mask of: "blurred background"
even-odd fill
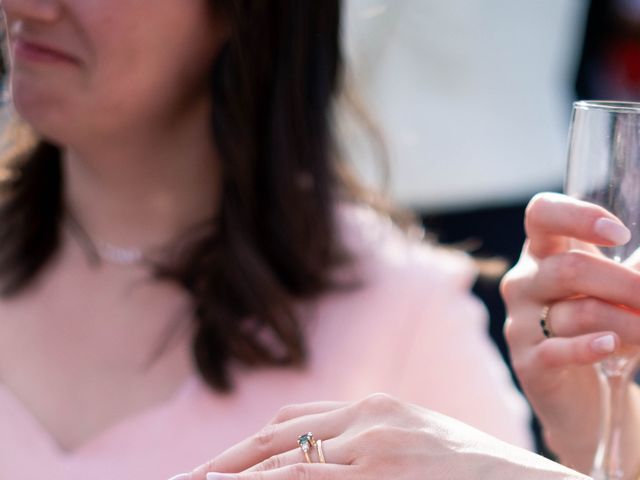
[[[363,99],[374,120],[382,127],[391,170],[389,189],[394,199],[419,214],[429,231],[444,243],[461,243],[478,256],[502,256],[510,265],[517,258],[524,238],[522,220],[525,204],[535,192],[561,189],[564,175],[567,130],[590,4],[585,0],[447,0],[347,0],[346,40],[352,86]],[[377,182],[379,168],[365,142],[348,139],[349,153],[360,173],[371,183]],[[501,331],[504,314],[493,284],[476,286],[493,313],[492,333],[504,353]]]
[[[538,191],[561,191],[565,166],[566,141],[572,101],[579,99],[640,100],[640,0],[347,0],[346,42],[352,85],[384,132],[391,170],[389,189],[393,198],[419,215],[428,231],[443,243],[463,246],[480,258],[502,258],[509,267],[517,260],[524,238],[523,215],[527,201]],[[505,313],[498,291],[498,277],[480,276],[474,290],[489,307],[491,334],[508,362],[502,331]],[[349,156],[362,176],[373,184],[379,181],[379,166],[372,158],[375,152],[347,128]]]

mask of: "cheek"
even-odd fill
[[[184,11],[171,11],[155,12],[150,21],[130,25],[124,29],[119,25],[120,34],[115,37],[108,28],[101,36],[106,39],[98,43],[97,36],[102,30],[96,32],[96,65],[91,77],[92,87],[101,111],[119,113],[120,117],[140,115],[159,115],[163,108],[173,108],[172,103],[182,101],[190,96],[206,94],[210,68],[225,37],[209,23],[205,23],[204,11],[190,10],[187,16]],[[180,5],[171,0],[172,5]]]
[[[210,68],[224,39],[224,34],[213,25],[204,1],[196,0],[156,0],[152,10],[148,10],[148,3],[137,0],[112,0],[128,6],[129,15],[122,15],[113,9],[90,9],[90,4],[99,0],[84,0],[79,5],[83,8],[81,37],[87,45],[84,67],[74,70],[50,72],[56,75],[31,75],[15,72],[12,79],[14,99],[18,112],[38,131],[63,143],[78,135],[111,132],[139,127],[149,121],[172,115],[187,102],[208,94],[207,81]]]

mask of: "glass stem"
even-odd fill
[[[603,388],[602,419],[600,442],[596,453],[592,475],[595,480],[621,480],[625,479],[622,451],[622,436],[625,416],[626,396],[629,380],[629,372],[624,368],[616,368],[605,360],[599,367],[600,380]]]

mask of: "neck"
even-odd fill
[[[68,210],[91,239],[125,248],[149,249],[170,243],[190,228],[215,216],[219,207],[220,183],[220,169],[210,129],[209,108],[205,108],[183,121],[175,122],[165,129],[155,128],[151,131],[129,133],[96,145],[84,145],[79,148],[66,148],[63,157],[65,180],[65,199]]]

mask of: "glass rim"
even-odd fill
[[[640,102],[624,101],[598,100],[581,100],[573,102],[574,109],[589,110],[600,110],[614,112],[640,113]]]

